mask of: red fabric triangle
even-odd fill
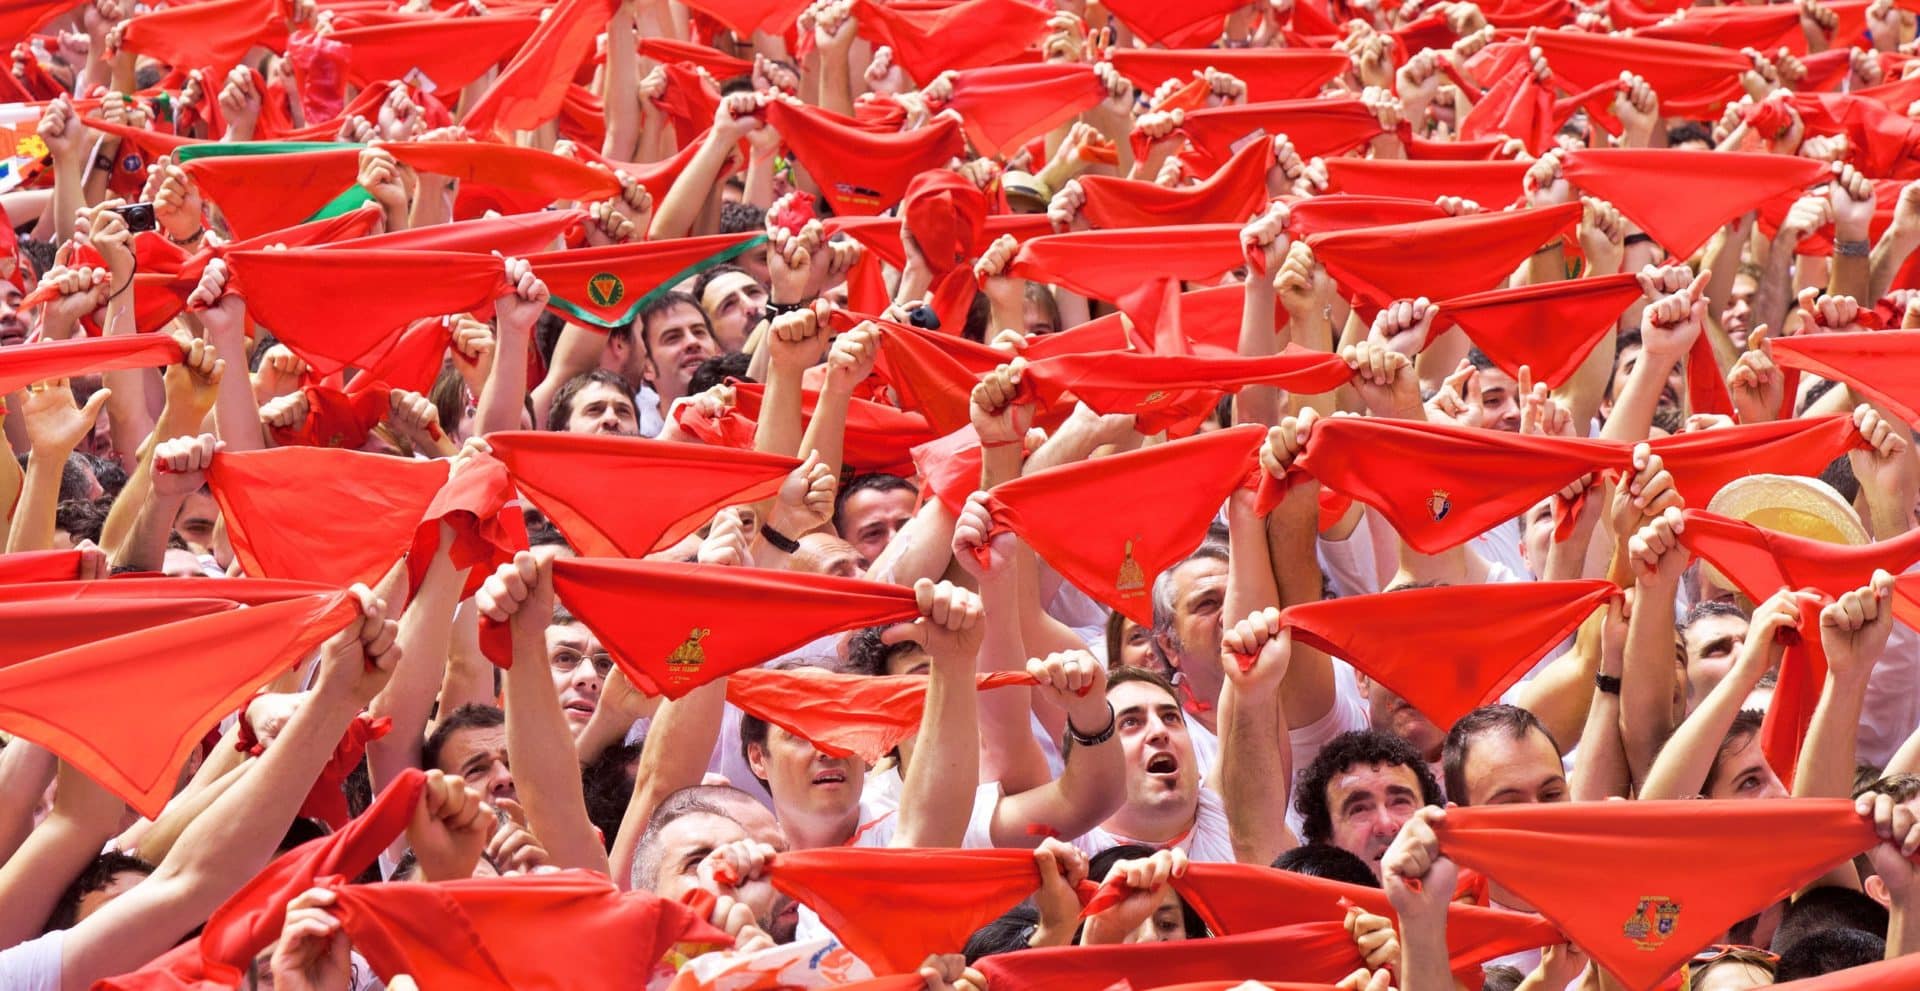
[[[336,914],[356,950],[384,981],[404,973],[426,985],[507,991],[519,988],[565,986],[584,973],[648,974],[668,951],[679,942],[726,946],[732,941],[689,907],[644,891],[621,892],[603,875],[578,869],[546,874],[467,879],[438,883],[332,884]],[[581,942],[564,954],[554,954],[551,930],[526,924],[533,917],[577,935]]]
[[[881,356],[884,367],[880,371],[898,394],[902,407],[921,414],[936,432],[949,433],[970,426],[970,394],[983,372],[972,371],[968,364],[937,343],[928,332],[883,321],[876,321],[881,327]],[[1000,359],[1009,357],[999,352],[993,352]],[[962,343],[972,344],[961,338],[952,338]]]
[[[912,973],[933,953],[957,953],[974,931],[1026,898],[1039,888],[1040,876],[1031,851],[1004,849],[900,849],[837,847],[782,852],[767,860],[767,878],[778,890],[814,910],[828,930],[878,974]],[[899,897],[910,886],[912,897]],[[1032,950],[1007,956],[1027,956]]]
[[[461,597],[471,596],[490,573],[511,560],[517,551],[529,549],[523,513],[513,481],[504,463],[490,454],[473,454],[468,463],[452,474],[429,504],[414,537],[408,558],[410,595],[417,590],[440,543],[439,523],[445,522],[453,531],[450,559],[455,569],[468,569]]]
[[[151,333],[162,328],[185,308],[186,302],[203,276],[207,263],[232,251],[259,248],[272,244],[283,244],[290,248],[308,246],[363,237],[382,219],[378,206],[370,205],[328,218],[222,245],[205,248],[183,259],[173,273],[156,271],[150,265],[142,265],[135,277],[136,328],[142,333]]]
[[[619,181],[605,171],[537,148],[476,142],[443,141],[439,142],[408,142],[387,146],[396,159],[420,172],[528,193],[542,206],[557,200],[586,202],[620,195]]]
[[[1075,232],[1034,238],[1022,245],[1008,271],[1011,275],[1060,286],[1096,299],[1117,300],[1149,284],[1167,280],[1208,281],[1247,263],[1239,239],[1240,224],[1209,224]],[[1134,323],[1151,328],[1153,321],[1136,318]]]
[[[347,385],[346,392],[352,395],[371,390],[377,383],[426,395],[436,382],[445,364],[452,333],[445,318],[432,317],[417,321],[399,335],[385,351],[365,359],[365,373],[354,377]]]
[[[514,483],[558,527],[576,549],[591,557],[640,557],[671,545],[704,526],[720,507],[771,497],[800,462],[785,456],[625,437],[511,430],[487,436],[495,455],[512,475]]]
[[[933,307],[943,329],[952,334],[963,324],[978,287],[971,264],[987,246],[984,224],[988,209],[987,197],[968,179],[954,172],[939,169],[920,173],[908,184],[901,210],[904,229],[913,238],[932,276]]]
[[[1783,588],[1811,588],[1832,599],[1867,585],[1878,568],[1899,576],[1920,559],[1920,531],[1911,531],[1893,539],[1859,546],[1838,545],[1790,535],[1701,510],[1687,509],[1680,541],[1694,554],[1712,563],[1738,590],[1757,603]]]
[[[119,42],[122,50],[151,56],[177,68],[210,68],[209,79],[221,80],[256,44],[274,51],[283,51],[288,39],[286,13],[279,0],[201,0],[135,16],[128,21]]]
[[[1529,63],[1517,61],[1482,97],[1461,121],[1460,134],[1468,140],[1499,136],[1519,138],[1531,153],[1538,155],[1551,145],[1557,125],[1554,119],[1554,93],[1549,85],[1543,85],[1537,80]]]
[[[0,349],[0,395],[12,393],[34,383],[116,370],[158,367],[182,361],[180,346],[170,337],[159,335],[135,335],[129,336],[93,338],[79,337],[57,341],[40,341]]]
[[[303,388],[308,404],[307,418],[291,427],[272,427],[271,432],[275,446],[359,449],[374,430],[391,412],[391,386],[370,384],[351,393],[327,386],[307,386]]]
[[[1335,355],[1290,345],[1280,354],[1258,357],[1144,354],[1120,351],[1065,355],[1029,362],[1020,385],[1046,409],[1070,404],[1070,397],[1103,414],[1134,413],[1139,431],[1149,434],[1165,431],[1177,436],[1191,433],[1194,427],[1212,413],[1221,396],[1251,385],[1271,385],[1304,395],[1330,392],[1351,378],[1350,368]]]
[[[628,243],[542,253],[526,256],[534,271],[549,287],[553,309],[588,326],[604,329],[623,328],[632,324],[644,302],[660,289],[678,284],[701,267],[732,259],[763,240],[763,234],[741,233]]]
[[[1462,216],[1383,227],[1354,229],[1311,235],[1306,239],[1317,260],[1341,286],[1366,303],[1381,307],[1397,299],[1446,298],[1490,289],[1500,284],[1541,245],[1578,222],[1582,206],[1572,203],[1552,207]]]
[[[149,818],[157,817],[173,793],[177,771],[204,734],[262,684],[273,678],[359,614],[356,602],[344,593],[311,596],[183,620],[37,657],[0,670],[0,727],[45,746]],[[220,644],[218,664],[207,664],[207,645]],[[78,680],[90,686],[84,694],[73,691]]]
[[[77,579],[81,552],[74,550],[57,551],[31,551],[0,554],[0,601],[13,592],[12,586],[30,583],[69,582]]]
[[[860,35],[877,45],[886,44],[893,49],[895,60],[911,78],[923,86],[943,71],[998,65],[1039,41],[1046,31],[1048,11],[1022,0],[967,0],[949,5],[913,5],[856,0],[852,13]]]
[[[426,777],[420,770],[410,768],[402,771],[359,817],[327,836],[311,840],[273,860],[212,914],[202,934],[138,970],[95,984],[104,991],[143,991],[149,989],[185,987],[204,988],[238,986],[260,952],[272,946],[281,935],[288,903],[326,876],[357,876],[403,833],[419,801]]]
[[[1623,274],[1488,291],[1444,300],[1427,338],[1428,345],[1451,326],[1461,326],[1479,349],[1510,375],[1518,376],[1521,365],[1529,366],[1534,379],[1556,389],[1575,372],[1597,344],[1614,329],[1620,315],[1642,294],[1635,276]]]
[[[25,39],[49,21],[73,9],[61,0],[5,0],[0,6],[0,37]]]
[[[1798,799],[1790,801],[1657,801],[1513,805],[1451,809],[1436,828],[1446,856],[1491,878],[1535,906],[1631,991],[1648,991],[1736,922],[1774,903],[1836,864],[1878,844],[1872,826],[1845,799]]]
[[[288,580],[245,578],[178,578],[121,576],[108,581],[74,580],[70,571],[65,578],[44,580],[29,579],[16,584],[0,584],[0,603],[34,600],[60,601],[79,600],[109,600],[121,598],[152,599],[184,598],[189,599],[222,599],[248,605],[266,604],[335,591],[324,584]],[[63,555],[71,559],[77,558],[78,551],[28,552]],[[0,556],[0,562],[27,554]]]
[[[1328,984],[1341,980],[1364,964],[1342,921],[1335,919],[1202,940],[1040,948],[986,957],[976,964],[997,991],[1105,991],[1118,980],[1127,979],[1146,987],[1214,980],[1300,981]]]
[[[1412,199],[1386,195],[1356,195],[1343,193],[1322,195],[1289,201],[1288,233],[1295,237],[1366,227],[1375,227],[1441,219],[1448,216],[1434,201],[1426,199]],[[1355,159],[1336,159],[1335,161],[1362,161]]]
[[[667,85],[663,95],[653,100],[653,105],[665,116],[672,127],[677,141],[683,146],[710,125],[721,102],[721,95],[716,85],[700,75],[692,66],[675,63],[663,67]]]
[[[1541,31],[1531,34],[1528,42],[1542,50],[1560,88],[1572,92],[1588,91],[1602,84],[1617,83],[1622,66],[1630,66],[1660,95],[1661,113],[1696,119],[1716,119],[1725,104],[1741,96],[1740,75],[1751,68],[1751,62],[1737,52],[1706,45],[1570,31]]]
[[[1015,531],[1064,577],[1091,596],[1144,625],[1151,624],[1151,583],[1160,572],[1181,560],[1199,544],[1207,526],[1232,491],[1258,472],[1255,449],[1265,439],[1264,427],[1246,425],[1113,456],[1044,470],[993,487],[988,496],[995,527]],[[1114,503],[1110,493],[1129,492],[1125,503]],[[1097,516],[1086,511],[1091,504],[1109,507]]]
[[[1774,359],[1782,368],[1803,370],[1822,378],[1845,382],[1872,402],[1883,406],[1907,423],[1920,422],[1920,331],[1878,331],[1796,336],[1772,341]]]
[[[1688,258],[1725,223],[1771,197],[1818,182],[1830,175],[1827,163],[1793,156],[1670,149],[1582,149],[1566,157],[1561,173],[1575,186],[1612,203],[1677,258]]]
[[[558,114],[575,70],[593,53],[596,39],[611,18],[615,7],[613,0],[560,0],[485,92],[467,109],[460,122],[470,133],[483,134],[498,131],[533,130]]]
[[[1421,588],[1321,601],[1287,608],[1281,618],[1298,640],[1341,658],[1407,700],[1439,726],[1449,726],[1476,707],[1494,701],[1531,669],[1532,665],[1573,632],[1618,589],[1607,581],[1563,581]]]
[[[374,585],[408,548],[425,509],[448,478],[446,462],[416,461],[353,451],[301,447],[217,454],[206,477],[223,516],[236,557],[250,576],[310,580],[341,588],[357,582]]]
[[[1186,224],[1244,224],[1267,205],[1266,175],[1272,164],[1272,143],[1258,140],[1244,145],[1228,162],[1201,184],[1170,189],[1153,182],[1087,175],[1079,180],[1086,199],[1081,213],[1093,228],[1131,228]]]
[[[1648,26],[1635,31],[1635,38],[1671,41],[1714,46],[1738,52],[1746,47],[1772,53],[1783,47],[1796,54],[1806,54],[1806,41],[1797,12],[1784,7],[1735,7],[1687,9],[1679,19]]]
[[[646,37],[638,42],[638,51],[641,56],[663,63],[688,63],[707,69],[717,80],[736,76],[749,75],[753,69],[753,63],[721,52],[709,46],[682,41],[668,37]],[[605,62],[605,57],[603,52],[596,61]]]
[[[0,668],[99,640],[139,632],[159,625],[236,609],[239,604],[229,599],[197,597],[143,598],[124,597],[104,601],[83,599],[48,600],[32,599],[0,603],[0,626],[10,631],[8,639],[0,642]]]
[[[943,167],[951,160],[964,155],[965,143],[958,120],[940,117],[919,130],[894,134],[876,134],[853,125],[826,110],[775,102],[766,109],[767,121],[776,128],[789,148],[822,182],[822,192],[837,214],[873,215],[900,203],[913,179],[922,172]]]
[[[597,635],[632,682],[644,692],[676,699],[704,684],[771,659],[823,636],[852,629],[914,620],[920,616],[912,588],[821,575],[630,560],[598,560],[585,558],[554,561],[554,586],[559,599]]]
[[[1221,19],[1241,6],[1230,0],[1209,0],[1188,4],[1171,4],[1140,0],[1119,0],[1108,9],[1141,40],[1150,46],[1180,47],[1171,41],[1186,29],[1210,24],[1215,35]]]
[[[236,291],[246,299],[249,315],[269,328],[322,376],[358,362],[390,340],[395,331],[422,317],[490,310],[493,299],[510,290],[499,256],[450,252],[336,248],[231,252],[228,257]],[[339,308],[314,305],[318,299],[346,306],[355,319],[343,325]]]
[[[336,30],[329,36],[331,40],[348,46],[348,77],[355,86],[364,87],[380,81],[410,79],[416,71],[425,75],[437,88],[455,92],[473,82],[518,50],[541,22],[534,16],[474,16],[457,18],[436,18]]]
[[[359,149],[333,148],[287,154],[207,156],[188,161],[183,167],[206,198],[213,202],[235,235],[244,239],[300,224],[357,181]]]
[[[728,675],[727,700],[735,706],[812,743],[817,750],[831,757],[858,756],[871,765],[919,731],[927,688],[927,675],[874,676],[838,673],[815,667],[799,667],[783,670],[748,668]],[[1022,670],[976,674],[977,690],[1034,685],[1035,680]]]
[[[921,415],[854,398],[849,407],[844,438],[843,460],[847,467],[859,473],[880,472],[908,477],[912,474],[911,448],[941,436]],[[764,386],[743,383],[736,386],[736,412],[750,422],[758,420],[764,390]],[[803,417],[809,422],[818,397],[817,391],[803,391],[802,403]]]
[[[1342,51],[1291,49],[1228,50],[1211,48],[1180,50],[1141,48],[1126,48],[1113,50],[1108,57],[1114,68],[1143,91],[1151,92],[1168,79],[1188,79],[1210,67],[1237,77],[1247,86],[1249,101],[1260,102],[1316,97],[1322,86],[1351,68],[1351,59]]]
[[[906,256],[900,236],[899,218],[884,216],[835,217],[825,218],[824,224],[827,234],[845,234],[865,246],[870,254],[893,268],[904,268]],[[990,243],[1005,235],[1011,235],[1020,243],[1054,232],[1044,214],[993,214],[985,218],[983,232],[986,242]],[[885,309],[885,303],[873,308],[851,307],[858,312],[877,313]]]
[[[807,6],[805,0],[696,0],[688,5],[697,12],[707,15],[742,37],[748,37],[756,31],[763,31],[771,35],[782,35],[792,28],[798,16]]]
[[[1318,157],[1329,158],[1355,149],[1383,132],[1376,116],[1355,98],[1314,98],[1248,104],[1199,110],[1186,115],[1180,130],[1203,158],[1214,163],[1225,163],[1243,140],[1287,135],[1303,159]],[[1136,158],[1145,158],[1147,140],[1137,131],[1132,136]]]
[[[1448,195],[1468,198],[1488,210],[1501,210],[1517,202],[1524,194],[1522,181],[1531,163],[1514,161],[1427,161],[1343,158],[1327,160],[1328,187],[1330,191],[1380,197],[1405,197],[1429,201]]]
[[[957,72],[947,106],[961,115],[968,138],[977,154],[1004,159],[1031,139],[1048,132],[1101,102],[1107,93],[1090,66],[1078,64],[984,66]]]
[[[922,482],[923,498],[937,498],[955,517],[961,512],[968,497],[981,486],[982,474],[982,453],[977,432],[969,425],[941,438],[918,445],[912,451],[915,472]]]

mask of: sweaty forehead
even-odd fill
[[[474,755],[504,752],[506,745],[506,733],[503,727],[469,727],[456,731],[449,736],[442,748],[441,754],[442,772],[455,773]]]
[[[1178,706],[1178,701],[1158,685],[1145,681],[1130,681],[1118,684],[1109,689],[1107,697],[1116,712],[1133,708],[1151,711],[1163,706]]]
[[[1228,569],[1227,562],[1203,557],[1191,559],[1178,565],[1172,577],[1177,591],[1183,592],[1206,582],[1210,579],[1221,579],[1226,576]]]
[[[676,819],[662,831],[662,848],[670,852],[692,849],[698,847],[715,847],[727,843],[750,838],[746,830],[736,822],[724,816],[703,812],[693,812]]]
[[[583,652],[591,652],[599,650],[601,645],[599,640],[588,627],[580,623],[574,623],[549,625],[546,629],[546,640],[549,650],[564,647]]]

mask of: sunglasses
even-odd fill
[[[1682,991],[1691,991],[1694,979],[1711,966],[1723,960],[1729,960],[1760,968],[1770,975],[1774,973],[1779,960],[1778,955],[1759,947],[1725,944],[1716,944],[1695,955],[1689,962],[1684,971]]]

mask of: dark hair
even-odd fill
[[[723,274],[738,274],[751,276],[746,270],[738,265],[730,263],[723,263],[704,270],[698,275],[689,291],[689,295],[697,299],[704,299],[705,292],[711,282]]]
[[[962,953],[969,966],[985,957],[1027,949],[1039,921],[1039,911],[1031,905],[1021,903],[973,933],[965,943]]]
[[[1718,746],[1713,761],[1701,786],[1701,794],[1710,794],[1723,772],[1722,764],[1736,751],[1747,744],[1760,730],[1764,717],[1764,711],[1757,709],[1744,709],[1737,713]]]
[[[1866,794],[1885,794],[1902,803],[1911,801],[1916,795],[1920,795],[1920,774],[1902,772],[1880,777],[1855,790],[1854,797]]]
[[[1669,127],[1666,133],[1667,147],[1674,147],[1689,142],[1704,142],[1710,146],[1714,144],[1708,131],[1701,123],[1693,121],[1684,121]]]
[[[538,515],[528,512],[525,519],[530,547],[551,546],[570,546],[562,533],[543,515]]]
[[[1780,984],[1830,973],[1879,961],[1885,954],[1885,939],[1853,928],[1838,927],[1811,933],[1780,955],[1780,960],[1775,972],[1775,982]]]
[[[1843,454],[1829,463],[1819,474],[1818,479],[1830,486],[1844,499],[1851,504],[1857,499],[1860,491],[1860,484],[1852,468],[1849,456]]]
[[[1853,930],[1884,939],[1889,925],[1889,910],[1859,890],[1833,885],[1821,885],[1807,890],[1787,905],[1772,938],[1771,950],[1784,957],[1802,941],[1824,931],[1839,929]]]
[[[1448,731],[1442,750],[1443,775],[1447,795],[1452,802],[1462,806],[1470,805],[1468,786],[1465,777],[1465,765],[1473,742],[1481,735],[1497,731],[1506,733],[1513,740],[1523,739],[1531,731],[1539,731],[1559,753],[1557,741],[1541,722],[1528,710],[1512,705],[1497,703],[1478,707],[1459,719]]]
[[[635,784],[629,765],[641,754],[642,744],[609,746],[600,756],[582,770],[582,782],[586,810],[590,820],[601,832],[603,841],[610,853]]]
[[[1178,703],[1179,695],[1172,681],[1158,672],[1146,668],[1122,665],[1111,670],[1108,676],[1107,689],[1109,693],[1115,688],[1122,684],[1142,682],[1151,684],[1166,693]]]
[[[665,797],[650,815],[636,844],[630,880],[634,889],[654,890],[658,885],[659,857],[659,835],[672,823],[690,815],[701,814],[711,815],[737,822],[726,810],[724,803],[731,792],[752,801],[752,797],[729,786],[694,785],[676,790]]]
[[[1380,881],[1361,858],[1347,850],[1326,843],[1308,843],[1288,850],[1273,861],[1272,868],[1372,888],[1380,888]]]
[[[721,204],[718,221],[720,234],[731,234],[757,232],[764,230],[766,219],[766,210],[760,207],[746,202],[730,202]]]
[[[631,399],[635,391],[632,385],[623,376],[605,369],[595,369],[570,378],[555,394],[550,407],[546,429],[555,432],[564,431],[571,416],[574,399],[591,384],[602,384],[615,388]]]
[[[1657,406],[1651,420],[1651,425],[1663,431],[1669,435],[1675,435],[1684,432],[1685,422],[1681,407],[1669,404]]]
[[[1699,602],[1692,606],[1677,625],[1678,631],[1684,633],[1693,626],[1711,617],[1730,617],[1747,618],[1747,613],[1731,602],[1708,600]]]
[[[474,703],[468,703],[457,708],[436,726],[424,745],[422,753],[422,767],[429,769],[440,767],[441,751],[454,733],[468,728],[492,728],[504,726],[505,720],[503,710],[496,706]]]
[[[1399,736],[1369,729],[1344,732],[1326,744],[1307,767],[1300,771],[1295,791],[1295,809],[1302,818],[1303,841],[1308,844],[1326,844],[1332,836],[1331,809],[1328,804],[1327,786],[1335,776],[1354,766],[1363,765],[1403,766],[1409,769],[1417,779],[1422,805],[1440,805],[1444,800],[1431,770],[1411,743]]]
[[[1149,858],[1156,852],[1153,848],[1139,844],[1123,844],[1096,853],[1088,859],[1088,879],[1096,884],[1104,881],[1119,862]],[[1180,901],[1185,932],[1188,939],[1202,939],[1210,935],[1204,922],[1195,910],[1181,897]]]
[[[126,471],[118,460],[90,454],[80,454],[103,491],[103,498],[116,498],[124,487],[128,479]]]
[[[1492,964],[1483,968],[1483,981],[1481,991],[1515,991],[1526,978],[1516,966]]]
[[[1829,379],[1821,379],[1816,381],[1807,388],[1801,398],[1795,410],[1795,415],[1804,415],[1811,406],[1839,384],[1837,380]]]
[[[647,334],[647,324],[654,318],[682,306],[691,307],[699,316],[702,324],[711,334],[711,322],[704,308],[696,297],[686,292],[675,290],[668,290],[654,297],[641,308],[628,331],[636,336],[646,354],[651,355],[651,344]]]
[[[886,675],[888,663],[895,657],[915,649],[917,645],[910,641],[890,645],[882,642],[882,635],[887,626],[876,626],[859,630],[849,639],[847,647],[847,659],[843,670],[847,673],[874,677]]]
[[[84,454],[74,452],[69,454],[61,468],[61,482],[58,494],[59,503],[90,500],[93,486],[98,480],[92,473],[92,464]],[[26,467],[26,456],[21,456],[22,468]]]
[[[553,355],[557,347],[558,339],[564,331],[567,321],[553,310],[543,309],[535,323],[533,341],[538,356],[545,367],[551,367],[553,363]]]
[[[1482,371],[1498,368],[1497,364],[1485,353],[1476,346],[1471,346],[1466,356],[1475,369]]]
[[[99,544],[102,531],[112,504],[112,499],[103,498],[98,500],[78,499],[61,502],[57,505],[55,513],[55,528],[68,534],[71,540],[76,544],[82,540],[89,540]]]
[[[909,480],[896,475],[881,473],[868,473],[855,476],[842,487],[836,497],[832,521],[835,531],[843,531],[843,516],[846,503],[856,492],[871,491],[882,493],[897,491],[919,492]]]
[[[55,266],[57,247],[51,239],[36,239],[20,233],[22,228],[15,228],[21,259],[28,265],[36,282]],[[35,225],[27,223],[24,228],[30,229]]]
[[[444,367],[428,391],[427,398],[435,408],[437,419],[443,433],[453,434],[468,407],[468,390],[465,380],[454,367]]]
[[[752,358],[744,352],[730,352],[707,358],[697,367],[689,380],[687,395],[697,395],[717,385],[724,384],[729,378],[747,382],[753,381],[747,374]]]
[[[137,857],[118,852],[111,851],[98,854],[67,887],[56,902],[43,930],[47,932],[69,929],[76,925],[80,902],[87,895],[101,891],[108,887],[117,875],[130,872],[148,876],[155,872],[155,866]]]

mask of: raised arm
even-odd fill
[[[1283,628],[1281,610],[1269,605],[1255,610],[1223,632],[1221,662],[1228,678],[1221,705],[1221,751],[1216,771],[1236,860],[1265,866],[1299,843],[1285,822],[1291,794],[1292,758],[1281,687],[1287,673],[1292,645],[1291,634]]]
[[[891,845],[898,847],[958,847],[965,834],[974,797],[970,784],[979,780],[979,758],[976,659],[984,632],[980,597],[961,587],[922,579],[914,588],[923,617],[913,623],[890,626],[882,635],[882,643],[920,642],[931,657],[930,674],[923,716],[901,795],[898,826]]]
[[[1633,780],[1647,784],[1649,771],[1674,725],[1673,698],[1676,683],[1674,638],[1675,620],[1675,596],[1680,579],[1692,558],[1677,537],[1685,525],[1679,509],[1668,509],[1645,525],[1630,540],[1627,553],[1634,576],[1634,603],[1628,623],[1618,705],[1622,745]]]
[[[7,548],[11,552],[52,549],[55,528],[54,519],[62,473],[73,450],[91,430],[111,391],[103,388],[93,393],[85,407],[77,407],[67,381],[63,379],[29,385],[23,407],[18,414],[23,420],[32,445],[21,493],[10,527]]]
[[[178,437],[159,443],[152,455],[153,472],[148,498],[140,503],[130,529],[113,554],[113,565],[141,571],[158,572],[163,570],[166,547],[173,523],[186,499],[205,485],[205,473],[214,455],[222,447],[211,433],[197,436]]]
[[[475,436],[497,431],[520,429],[527,391],[527,355],[532,345],[532,330],[550,295],[543,281],[533,274],[529,265],[522,259],[506,259],[505,263],[507,280],[512,289],[494,302],[497,350],[490,372],[480,394],[473,430]]]
[[[451,559],[453,529],[445,523],[438,523],[438,548],[427,565],[419,587],[400,618],[398,635],[404,654],[390,681],[369,707],[370,714],[392,720],[389,734],[368,743],[366,751],[370,779],[376,792],[406,769],[420,766],[426,730],[447,664],[454,617],[467,570],[454,568]]]
[[[62,760],[58,766],[54,802],[50,814],[28,837],[15,856],[0,867],[0,946],[11,946],[38,935],[65,888],[89,865],[116,831],[125,803]]]
[[[197,312],[208,341],[219,354],[232,361],[235,374],[221,376],[218,382],[215,404],[215,429],[226,450],[237,453],[266,447],[261,427],[259,405],[246,373],[245,302],[239,295],[226,292],[229,273],[224,259],[210,260],[198,285],[189,297],[188,308]]]

